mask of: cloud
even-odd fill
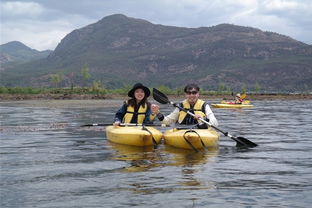
[[[37,17],[43,13],[44,12],[44,8],[39,4],[35,2],[23,2],[16,1],[12,2],[5,2],[0,5],[2,16],[7,17],[11,17],[11,16],[23,18],[33,18]]]
[[[6,34],[10,34],[10,37],[3,37],[8,39],[7,43],[11,40],[17,40],[22,42],[28,46],[34,48],[38,50],[42,50],[51,49],[51,46],[56,46],[60,41],[68,32],[66,23],[62,22],[49,22],[49,30],[42,30],[42,28],[46,27],[46,23],[42,22],[32,21],[24,21],[22,22],[13,24],[6,24],[3,26],[2,33]]]
[[[61,40],[63,38],[74,29],[90,24],[90,19],[87,19],[83,16],[72,13],[67,14],[55,9],[48,8],[43,5],[36,2],[5,2],[0,4],[2,13],[1,15],[4,21],[1,21],[1,44],[11,41],[16,40],[20,41],[32,48],[39,50],[54,49]]]
[[[258,17],[260,24],[254,24],[262,29],[280,33],[310,44],[312,43],[312,2],[309,0],[296,1],[292,0],[264,0],[266,1],[261,1],[257,10]]]
[[[272,0],[268,1],[263,1],[263,6],[268,10],[283,10],[296,9],[299,5],[299,3],[294,1],[277,0]]]

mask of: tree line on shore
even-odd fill
[[[132,86],[128,84],[125,84],[119,88],[115,89],[109,89],[104,86],[100,80],[96,80],[90,81],[92,77],[90,73],[89,67],[85,64],[81,69],[79,77],[81,78],[81,82],[82,86],[77,85],[74,80],[74,76],[73,73],[69,82],[70,87],[60,87],[60,85],[64,80],[64,73],[60,72],[50,75],[50,82],[53,87],[45,88],[21,87],[6,87],[4,86],[0,87],[0,94],[37,94],[75,94],[79,95],[88,94],[92,94],[96,95],[103,96],[107,94],[115,94],[126,95]],[[218,86],[217,90],[210,91],[206,90],[201,90],[201,94],[214,95],[224,95],[233,94],[233,90],[229,87],[225,86],[225,84],[221,83]],[[183,94],[183,88],[177,88],[173,89],[165,85],[157,86],[158,89],[167,94],[172,95],[179,95]],[[256,93],[260,92],[261,88],[257,82],[255,88]],[[247,88],[243,86],[241,92],[245,93],[247,90]]]
[[[59,87],[59,83],[63,81],[63,73],[61,72],[54,74],[50,75],[50,80],[54,87],[37,88],[33,87],[10,87],[0,86],[0,94],[17,95],[17,94],[24,95],[48,94],[67,95],[91,95],[104,96],[108,94],[123,95],[127,95],[128,91],[133,87],[129,84],[125,84],[119,88],[109,89],[104,86],[101,81],[93,81],[90,85],[89,79],[90,81],[91,76],[87,65],[85,65],[80,72],[83,79],[84,79],[87,86],[74,86],[74,80],[71,81],[70,87]],[[201,94],[204,95],[232,95],[232,96],[236,93],[261,94],[291,94],[286,92],[261,92],[261,86],[257,83],[252,91],[248,90],[244,85],[239,92],[236,91],[227,86],[223,83],[219,83],[216,90],[211,90],[201,89]],[[155,87],[159,90],[166,94],[171,95],[178,95],[178,96],[183,94],[183,87],[171,89],[170,87],[163,85]],[[309,94],[309,92],[300,92],[297,94]]]
[[[67,95],[94,95],[98,96],[115,95],[127,95],[128,91],[133,87],[130,85],[125,85],[119,88],[113,89],[107,89],[100,83],[95,82],[89,87],[78,87],[60,88],[56,87],[50,88],[45,88],[23,87],[0,87],[0,94],[5,95],[5,94],[10,95],[33,95],[46,94]],[[239,92],[235,92],[229,88],[224,87],[220,86],[217,90],[209,90],[201,89],[201,95],[233,95]],[[168,87],[164,85],[159,85],[161,86],[154,87],[166,94],[171,95],[175,95],[179,96],[184,94],[183,87],[173,89]],[[245,87],[238,93],[259,94],[291,94],[286,92],[268,92],[252,91],[248,91]],[[301,92],[297,94],[310,94],[305,92]]]
[[[57,87],[49,88],[45,88],[23,87],[0,87],[0,94],[8,94],[12,95],[17,94],[28,94],[32,95],[39,94],[73,94],[82,95],[87,94],[103,96],[109,94],[127,95],[128,91],[133,87],[126,84],[119,88],[113,89],[109,89],[105,88],[102,84],[98,82],[94,82],[90,87],[78,87],[61,88]],[[201,94],[206,95],[228,95],[233,94],[233,91],[228,88],[220,87],[216,91],[210,90],[212,91],[206,90],[201,90]],[[173,89],[163,85],[155,87],[159,90],[166,94],[171,95],[183,95],[183,87]],[[242,89],[242,92],[246,92],[248,89]]]

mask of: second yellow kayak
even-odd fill
[[[106,128],[106,136],[108,140],[115,143],[128,145],[139,146],[149,146],[154,145],[153,139],[155,140],[157,144],[160,143],[162,136],[162,132],[161,132],[155,128],[151,127],[141,126],[109,126],[107,127]]]
[[[207,129],[179,129],[175,128],[166,131],[163,136],[164,136],[164,140],[165,144],[175,147],[185,149],[202,149],[206,147],[217,147],[218,145],[219,139],[219,135],[216,131],[211,128]]]
[[[219,108],[249,108],[254,106],[251,104],[231,104],[221,103],[219,104],[211,104],[212,107]]]
[[[231,101],[223,100],[222,99],[221,104],[235,104],[235,101]],[[246,105],[251,104],[250,100],[245,100],[241,103],[244,104],[248,104]]]

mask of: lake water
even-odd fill
[[[1,207],[21,207],[25,208],[44,207],[162,207],[310,207],[312,200],[312,100],[277,100],[273,101],[254,101],[255,108],[241,110],[221,109],[212,109],[220,124],[219,128],[234,135],[242,136],[258,144],[257,149],[236,149],[235,144],[230,138],[222,136],[219,148],[204,152],[186,151],[168,147],[163,144],[156,149],[150,148],[131,148],[126,146],[113,144],[106,140],[103,127],[79,128],[82,124],[111,122],[115,112],[122,101],[112,101],[117,105],[96,105],[91,108],[86,104],[75,106],[64,100],[62,105],[50,106],[50,100],[44,105],[40,105],[41,100],[30,104],[26,101],[14,102],[0,102],[1,120],[0,134],[1,188]],[[160,105],[164,113],[171,111],[173,107]]]

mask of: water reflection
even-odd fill
[[[168,145],[162,145],[155,149],[153,146],[138,147],[134,146],[118,144],[108,141],[108,144],[114,151],[112,159],[117,160],[128,161],[132,165],[126,170],[133,171],[141,171],[159,166],[177,166],[190,167],[201,164],[205,164],[209,162],[209,158],[217,157],[219,151],[218,147],[209,148],[204,151],[196,152],[192,150],[175,148]]]
[[[170,161],[169,163],[174,166],[179,166],[190,167],[201,164],[205,164],[209,162],[209,158],[210,159],[217,156],[219,151],[219,147],[212,147],[207,149],[203,152],[204,151],[195,152],[194,150],[184,149],[175,148],[168,145],[165,145],[164,152],[171,156],[168,158]]]
[[[149,179],[140,180],[134,179],[128,179],[128,183],[124,185],[128,187],[125,189],[137,194],[146,194],[170,192],[174,190],[192,190],[213,189],[216,187],[214,182],[205,180],[197,176],[202,171],[198,167],[206,165],[209,163],[213,163],[219,152],[219,148],[210,148],[203,152],[196,152],[192,150],[185,150],[176,148],[166,145],[161,145],[155,150],[153,146],[139,147],[117,144],[110,142],[106,143],[114,150],[112,157],[113,160],[122,161],[127,161],[127,166],[120,171],[130,174],[136,173],[145,178],[145,174]],[[151,174],[155,171],[163,170],[164,169],[169,169],[169,174],[168,172],[163,175],[156,175]],[[170,170],[175,173],[170,174]],[[176,171],[180,169],[180,173]],[[159,187],[161,184],[162,188]]]
[[[126,145],[118,144],[108,141],[108,143],[107,143],[114,151],[112,158],[114,160],[122,161],[126,161],[129,163],[129,167],[125,167],[123,171],[128,172],[134,172],[145,171],[154,167],[159,166],[159,162],[161,158],[159,151],[155,150],[153,146],[147,146],[141,147]]]
[[[196,152],[192,150],[187,150],[175,148],[168,145],[166,145],[164,150],[168,155],[168,165],[173,166],[181,166],[181,176],[182,180],[179,181],[180,189],[190,190],[201,189],[211,189],[215,188],[215,184],[213,182],[207,183],[207,180],[202,180],[196,176],[202,170],[198,167],[205,165],[209,165],[209,163],[213,163],[219,152],[219,147],[213,147],[209,148],[204,152],[202,151]]]

